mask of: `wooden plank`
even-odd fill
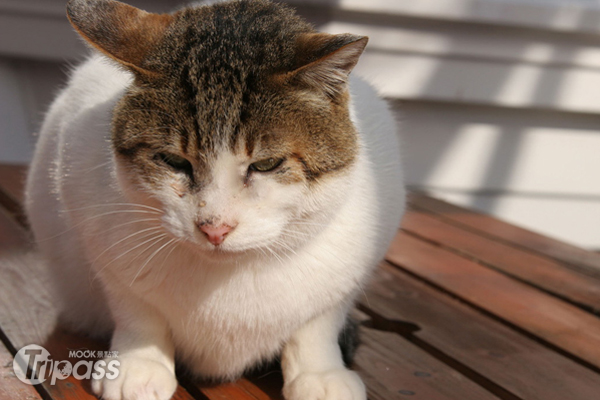
[[[26,218],[22,209],[21,205],[24,199],[24,191],[26,168],[25,166],[0,164],[0,206],[4,208],[10,214],[22,225],[27,225]]]
[[[0,213],[2,214],[2,218],[0,220],[0,250],[6,250],[18,248],[28,245],[31,241],[25,231],[19,229],[15,231],[14,223],[9,224],[3,223],[6,221],[11,220],[7,212],[0,206]]]
[[[448,291],[478,307],[491,313],[515,326],[536,336],[596,368],[600,368],[600,319],[576,307],[497,272],[443,249],[417,239],[405,233],[400,233],[393,242],[387,254],[387,259],[392,263]]]
[[[271,400],[271,397],[256,386],[247,380],[242,378],[238,381],[217,386],[200,386],[199,389],[209,400],[228,400],[232,399],[239,400]]]
[[[522,399],[569,400],[589,400],[600,394],[600,375],[499,323],[457,300],[436,290],[404,273],[384,262],[375,275],[366,293],[368,301],[363,306],[387,321],[407,320],[418,325],[420,329],[412,334],[416,337],[507,391]]]
[[[280,366],[273,366],[267,370],[257,371],[248,375],[244,381],[253,386],[253,387],[250,391],[258,389],[268,395],[271,400],[284,400],[282,392],[283,386],[283,375]]]
[[[363,378],[368,389],[368,396],[370,400],[401,400],[413,398],[421,398],[431,400],[455,400],[474,399],[483,400],[499,399],[451,368],[396,334],[362,327],[360,332],[363,343],[357,350],[355,368]],[[424,379],[425,375],[432,379]]]
[[[600,276],[600,254],[584,250],[580,248],[513,225],[484,214],[479,213],[421,194],[412,194],[410,198],[410,203],[413,207],[426,211],[458,226],[496,240],[504,242],[512,246],[534,252],[560,261],[591,275]]]
[[[563,264],[511,246],[501,242],[491,240],[474,232],[462,229],[419,210],[412,210],[405,215],[402,224],[404,230],[441,246],[452,250],[516,277],[533,285],[558,295],[591,310],[600,311],[600,279],[584,275],[569,268]]]
[[[24,194],[25,179],[27,170],[27,166],[10,164],[0,164],[0,187],[3,192],[18,203],[23,204]]]
[[[0,400],[31,400],[42,399],[33,386],[21,382],[15,375],[13,369],[13,357],[5,346],[0,341]]]

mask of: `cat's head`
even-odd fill
[[[114,111],[112,139],[120,185],[131,200],[156,205],[163,210],[163,225],[173,235],[203,250],[243,251],[249,249],[280,248],[304,241],[308,232],[315,231],[333,215],[352,186],[351,173],[356,163],[359,150],[357,133],[350,119],[347,78],[366,45],[366,37],[317,33],[289,8],[266,0],[238,1],[185,8],[172,14],[151,14],[112,0],[70,0],[67,14],[77,30],[89,43],[133,73],[135,80]]]

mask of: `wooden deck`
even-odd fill
[[[600,398],[600,255],[562,243],[497,220],[421,195],[412,195],[404,222],[387,255],[354,312],[362,319],[362,342],[354,366],[367,384],[370,400],[420,399],[433,400],[482,400],[495,399],[518,400],[595,400]],[[0,165],[0,340],[0,363],[1,369],[0,399],[91,399],[88,382],[69,378],[52,385],[47,381],[36,387],[23,384],[12,374],[11,357],[24,345],[35,343],[47,348],[55,360],[68,359],[68,351],[80,349],[106,350],[108,346],[65,331],[55,324],[56,312],[48,293],[47,278],[43,272],[35,271],[31,247],[21,210],[23,168]],[[211,386],[182,379],[175,399],[246,400],[281,400],[281,372],[272,371],[222,386]]]

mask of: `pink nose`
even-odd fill
[[[234,228],[230,226],[225,224],[219,226],[215,226],[210,224],[201,224],[199,227],[201,231],[205,234],[209,242],[216,246],[221,244],[225,240],[225,236]]]

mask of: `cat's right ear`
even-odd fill
[[[300,36],[297,43],[296,69],[284,76],[289,82],[317,89],[331,97],[334,97],[345,90],[348,77],[363,52],[368,41],[368,37],[349,34],[308,33]]]
[[[67,15],[72,25],[83,38],[91,45],[103,53],[136,72],[147,74],[153,74],[152,68],[145,63],[148,55],[164,36],[165,32],[173,20],[173,16],[166,14],[152,14],[117,1],[111,0],[69,0],[67,4]]]

